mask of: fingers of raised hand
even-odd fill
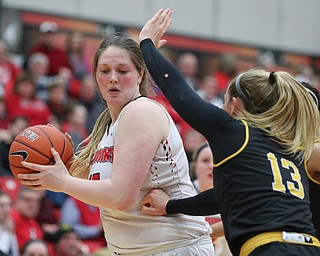
[[[152,19],[151,22],[156,23],[163,23],[167,21],[171,16],[172,15],[172,11],[169,9],[165,9],[167,10],[160,9],[155,15]]]
[[[150,22],[154,23],[158,21],[161,15],[164,11],[165,10],[161,9],[157,11],[157,12],[150,21]]]

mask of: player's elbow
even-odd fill
[[[110,209],[120,211],[125,211],[132,207],[134,203],[133,204],[131,200],[123,199],[121,199],[117,200],[113,199],[112,201],[104,202],[99,204],[99,207],[105,209]]]
[[[124,196],[126,197],[122,197],[117,200],[114,205],[115,209],[116,210],[121,211],[125,211],[132,207],[134,205],[135,201],[135,199],[131,196]]]

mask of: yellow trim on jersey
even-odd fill
[[[236,151],[236,152],[231,155],[227,157],[221,161],[217,163],[214,163],[214,167],[217,167],[221,165],[232,158],[239,154],[247,145],[249,140],[249,128],[247,122],[243,120],[241,120],[244,125],[245,129],[245,140],[243,144],[240,148],[240,149]]]
[[[247,240],[242,246],[240,252],[239,256],[247,256],[256,248],[263,245],[273,242],[281,242],[299,244],[303,245],[320,247],[320,243],[317,238],[308,234],[290,232],[288,233],[294,235],[292,236],[297,236],[305,238],[305,237],[313,239],[308,242],[289,240],[285,240],[283,237],[283,232],[279,231],[276,232],[267,232],[259,234]]]

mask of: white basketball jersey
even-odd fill
[[[148,174],[141,189],[135,205],[126,211],[120,211],[105,209],[101,209],[101,217],[109,249],[121,255],[147,255],[164,251],[194,243],[203,235],[210,234],[212,230],[203,217],[190,216],[182,214],[178,214],[167,216],[155,216],[142,214],[140,210],[140,202],[148,193],[151,189],[161,188],[173,199],[183,198],[195,195],[196,193],[189,176],[188,163],[184,150],[181,138],[172,119],[165,109],[160,104],[150,99],[144,98],[140,98],[128,104],[134,104],[138,101],[145,100],[151,101],[160,106],[165,112],[168,117],[170,124],[170,131],[168,136],[159,146],[154,157]],[[90,179],[110,179],[112,174],[112,167],[114,156],[114,149],[115,135],[117,131],[118,122],[122,114],[126,107],[125,107],[114,124],[109,127],[99,145],[95,155],[94,160],[90,169]]]

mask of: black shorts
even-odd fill
[[[277,242],[273,242],[263,245],[262,245],[254,249],[249,255],[250,256],[320,256],[320,247],[308,245],[295,244],[291,243]]]

